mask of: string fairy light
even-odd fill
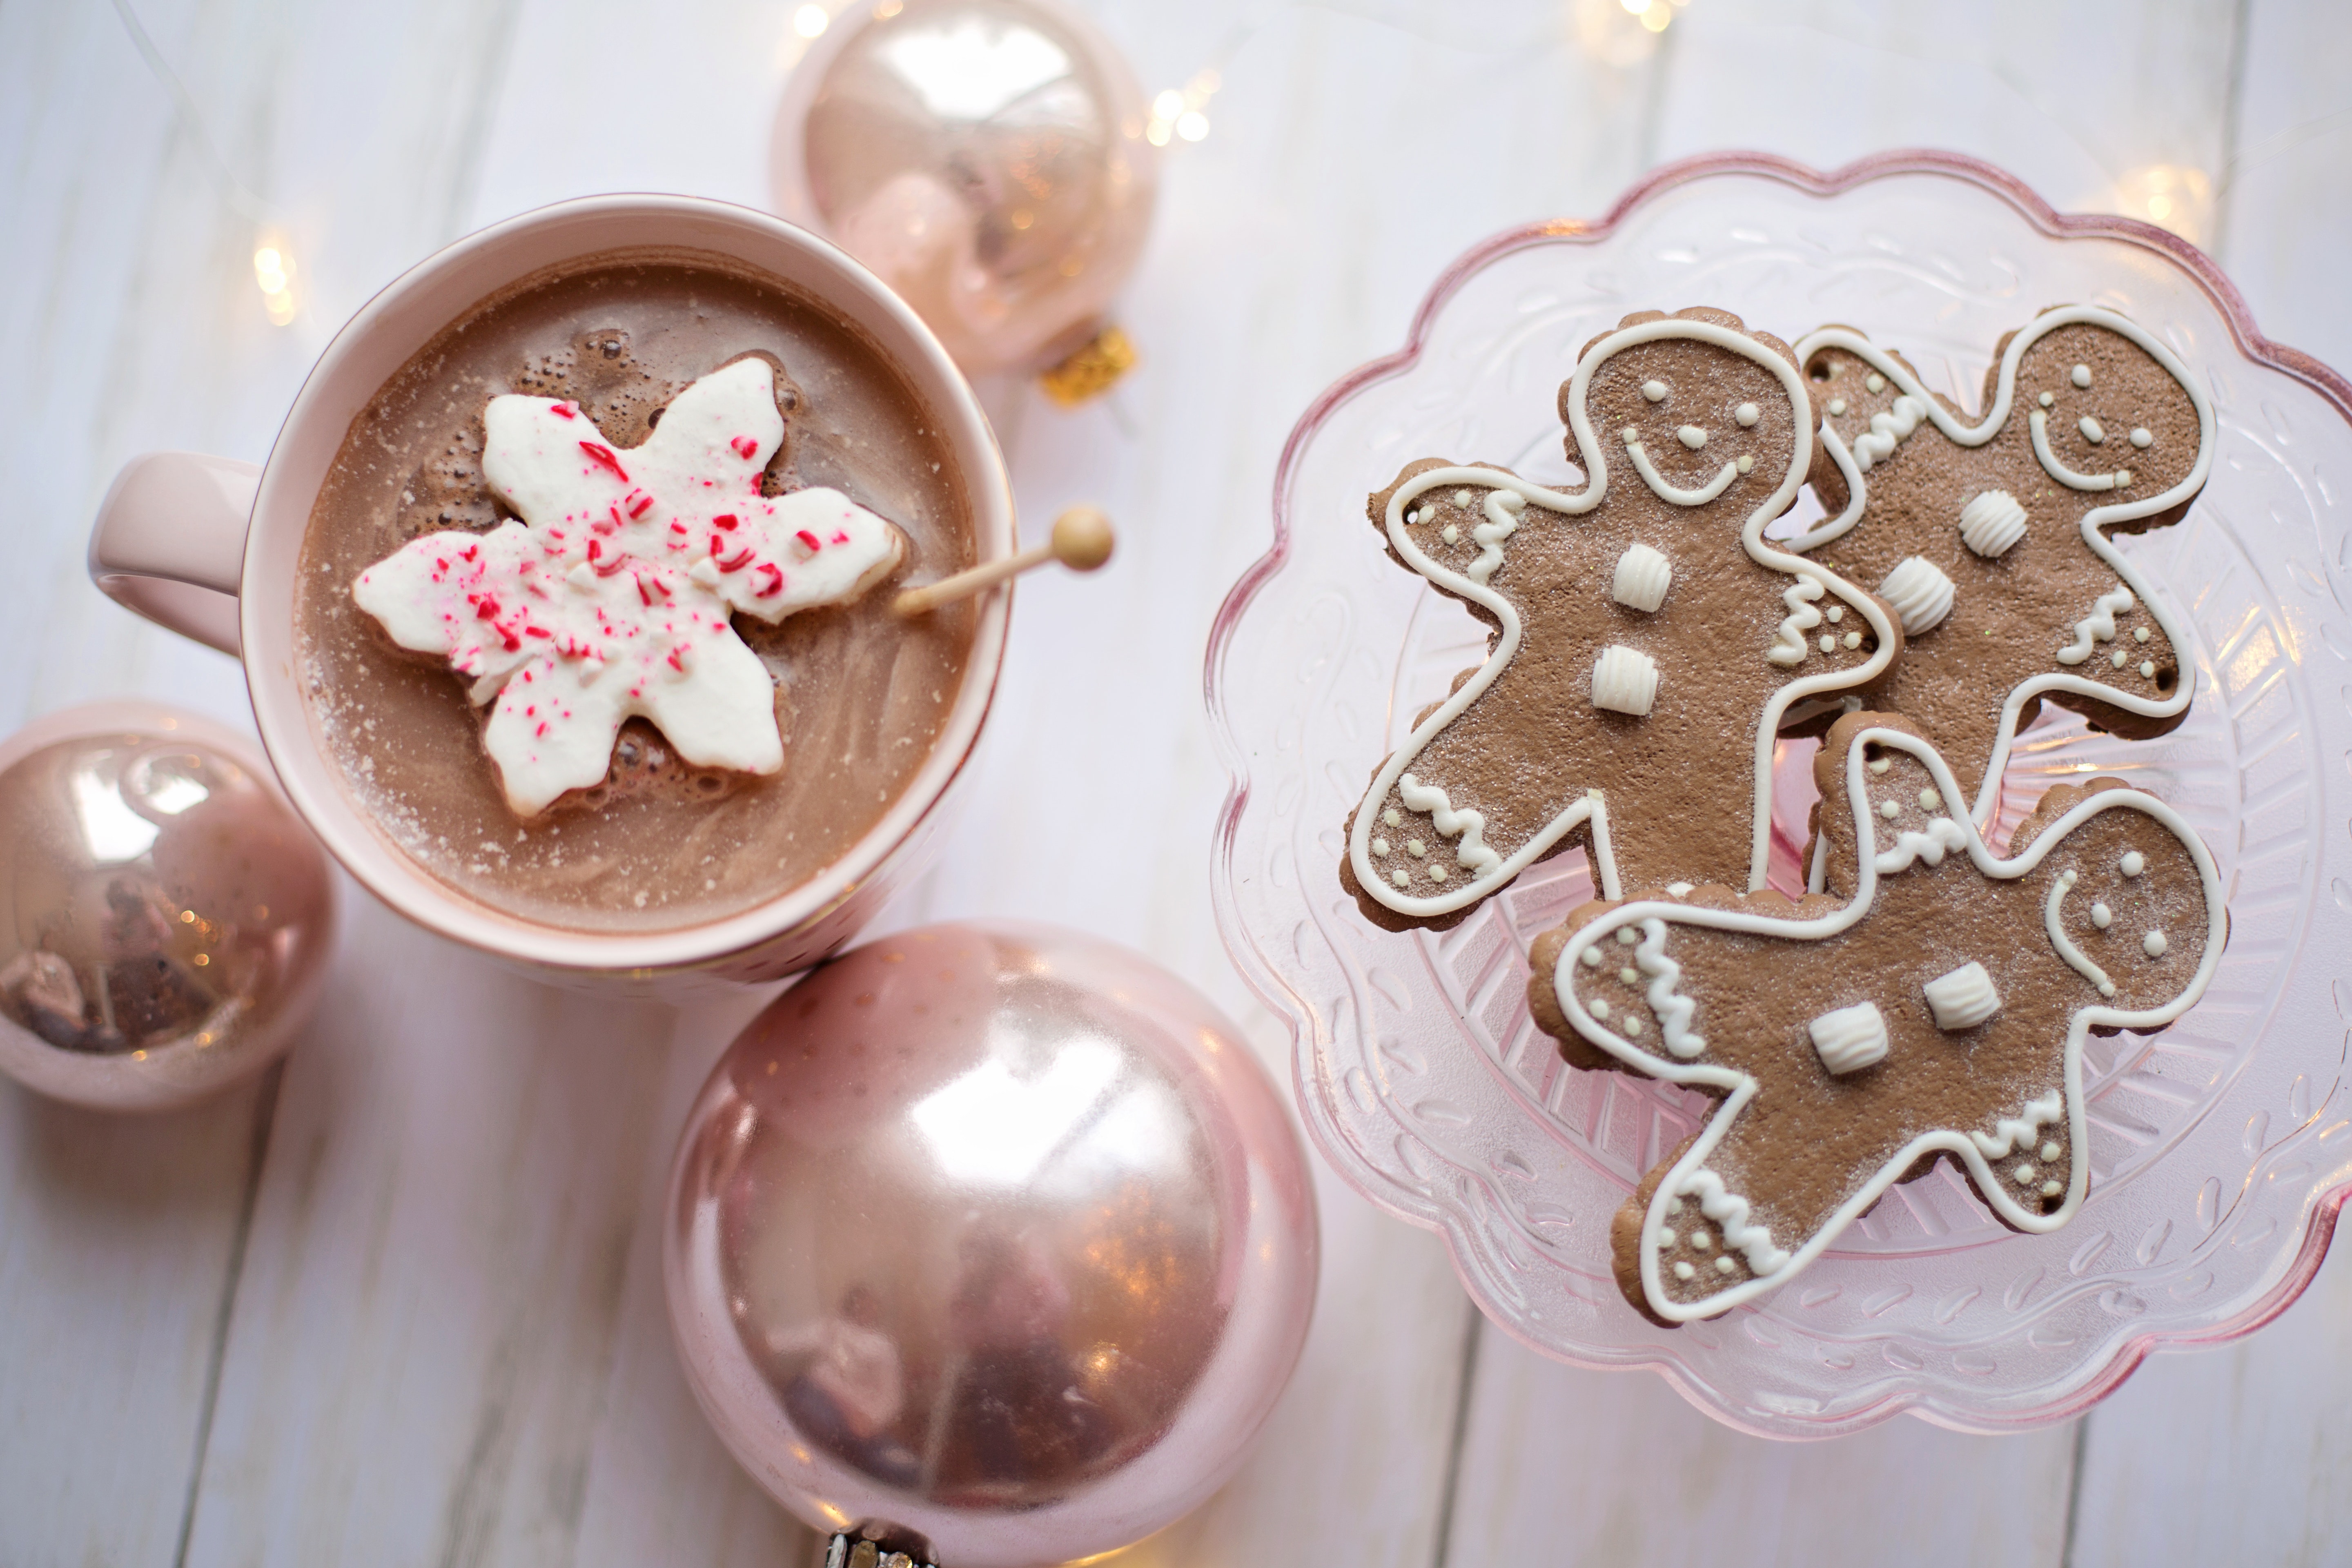
[[[1167,89],[1155,96],[1145,131],[1146,139],[1154,146],[1167,146],[1172,137],[1197,143],[1207,136],[1211,124],[1202,110],[1223,84],[1220,73],[1213,66],[1199,70],[1181,89]]]
[[[2204,240],[2213,212],[2214,182],[2201,168],[2158,163],[2130,170],[2118,180],[2115,198],[2116,207],[2127,216],[2145,218],[2195,244]]]
[[[1690,0],[1620,0],[1622,9],[1638,20],[1644,28],[1653,33],[1663,33],[1672,23],[1675,10],[1688,4]]]
[[[291,323],[299,308],[294,290],[295,263],[283,236],[274,230],[263,230],[252,258],[257,283],[263,294],[266,311],[273,325],[283,326]]]

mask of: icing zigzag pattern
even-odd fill
[[[2099,598],[2091,616],[2077,623],[2074,629],[2075,640],[2073,646],[2059,650],[2055,657],[2061,664],[2080,665],[2094,651],[2094,643],[2113,641],[2117,632],[2116,615],[2133,608],[2137,601],[2129,587],[2119,585],[2115,591]]]
[[[1696,1001],[1676,992],[1681,978],[1681,967],[1664,952],[1666,929],[1664,921],[1649,920],[1641,926],[1644,936],[1635,948],[1635,963],[1642,973],[1651,977],[1644,998],[1659,1019],[1663,1039],[1670,1051],[1685,1060],[1705,1051],[1706,1040],[1688,1028],[1696,1009]]]
[[[1684,1194],[1696,1197],[1702,1213],[1718,1224],[1725,1245],[1743,1251],[1752,1272],[1759,1277],[1774,1274],[1790,1264],[1791,1256],[1773,1244],[1769,1227],[1749,1222],[1750,1206],[1747,1199],[1727,1190],[1718,1173],[1702,1167],[1692,1172],[1678,1190]]]
[[[1948,851],[1966,849],[1969,835],[1948,817],[1937,816],[1928,823],[1925,830],[1905,830],[1897,834],[1893,848],[1879,852],[1875,859],[1876,868],[1881,875],[1891,875],[1906,869],[1916,861],[1931,867],[1939,866]]]
[[[1789,613],[1776,630],[1774,643],[1766,657],[1776,665],[1790,666],[1803,662],[1810,650],[1809,633],[1824,622],[1822,614],[1811,603],[1824,596],[1825,589],[1821,581],[1806,573],[1783,592],[1783,603]]]
[[[1871,416],[1868,430],[1854,441],[1852,450],[1856,468],[1865,473],[1894,452],[1896,447],[1915,431],[1927,411],[1920,400],[1906,395],[1896,397],[1890,410]]]
[[[1429,814],[1437,832],[1448,837],[1460,837],[1455,855],[1460,864],[1481,875],[1500,863],[1500,858],[1483,842],[1484,817],[1475,810],[1454,810],[1443,788],[1420,784],[1410,773],[1399,779],[1400,795],[1410,809]]]
[[[1972,1130],[1970,1139],[1988,1159],[2002,1158],[2020,1146],[2030,1144],[2041,1128],[2058,1122],[2065,1113],[2063,1092],[2055,1089],[2025,1106],[2022,1117],[1998,1120],[1993,1135]]]

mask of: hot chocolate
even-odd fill
[[[891,523],[904,541],[897,583],[929,581],[971,564],[975,546],[961,477],[932,418],[887,358],[822,305],[718,258],[689,252],[627,251],[589,258],[515,284],[453,322],[378,391],[346,436],[307,526],[296,610],[298,645],[314,725],[347,790],[401,848],[442,882],[491,908],[545,925],[615,933],[676,929],[741,912],[801,885],[859,841],[900,794],[928,755],[956,699],[976,625],[970,605],[904,621],[891,615],[887,585],[844,605],[805,608],[773,624],[739,614],[732,627],[772,678],[783,765],[768,773],[689,765],[674,740],[640,717],[621,727],[604,778],[526,815],[484,748],[486,714],[445,659],[405,651],[352,598],[354,581],[411,542],[445,530],[486,534],[513,518],[484,476],[485,408],[501,394],[563,400],[624,459],[648,441],[673,402],[701,378],[752,357],[765,362],[784,434],[757,482],[769,498],[826,486]]]

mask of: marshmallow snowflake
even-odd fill
[[[574,403],[517,395],[493,397],[487,407],[483,470],[493,491],[521,518],[482,534],[446,531],[419,538],[358,575],[352,596],[402,647],[445,657],[479,703],[495,702],[484,738],[510,807],[525,817],[605,776],[618,728],[633,715],[650,719],[688,763],[754,773],[775,773],[784,761],[768,670],[731,628],[737,610],[772,623],[801,608],[851,601],[898,567],[906,543],[893,525],[833,489],[810,488],[770,500],[760,493],[761,473],[784,436],[768,363],[748,357],[700,379],[669,405],[646,444],[616,451]]]

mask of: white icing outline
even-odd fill
[[[2146,352],[2183,388],[2197,412],[2200,430],[2195,462],[2180,482],[2160,493],[2092,509],[2079,523],[2087,546],[2116,573],[2166,635],[2178,658],[2188,645],[2183,630],[2150,593],[2147,582],[2103,531],[2107,526],[2162,512],[2200,492],[2208,476],[2217,444],[2217,420],[2210,399],[2185,364],[2162,342],[2122,315],[2101,307],[2076,305],[2045,311],[2011,336],[1998,370],[1993,406],[1976,426],[1964,425],[1890,354],[1849,328],[1822,328],[1801,338],[1794,347],[1801,366],[1826,347],[1843,349],[1870,364],[1904,393],[1921,400],[1928,419],[1954,444],[1973,448],[1988,443],[2007,425],[2015,397],[2017,374],[2024,353],[2050,331],[2084,322],[2116,331]],[[2139,717],[2172,718],[2186,710],[2196,682],[2184,662],[2173,696],[2158,700],[2060,670],[2036,674],[2013,688],[2005,699],[1990,756],[1970,812],[1979,827],[1989,826],[1998,806],[2000,786],[2023,709],[2034,699],[2052,691],[2087,696]],[[1867,501],[1860,471],[1824,420],[1823,440],[1849,489],[1849,504],[1835,517],[1788,542],[1788,548],[1802,554],[1844,533],[1857,522]],[[2110,477],[2077,489],[2112,489]],[[2053,476],[2066,483],[2065,473],[2052,468]]]
[[[1373,821],[1391,787],[1432,741],[1485,693],[1516,654],[1525,629],[1517,608],[1484,581],[1438,563],[1416,543],[1403,521],[1405,510],[1422,494],[1443,486],[1472,485],[1516,495],[1524,502],[1571,518],[1598,508],[1607,494],[1609,469],[1605,446],[1595,435],[1586,401],[1591,379],[1617,353],[1652,342],[1682,338],[1725,348],[1774,373],[1798,412],[1810,409],[1810,395],[1799,366],[1748,335],[1710,321],[1672,316],[1619,329],[1596,342],[1576,365],[1568,392],[1569,424],[1589,480],[1580,492],[1558,491],[1490,468],[1458,466],[1426,470],[1397,487],[1388,504],[1383,529],[1400,561],[1434,584],[1492,613],[1499,627],[1487,658],[1474,674],[1415,727],[1376,773],[1350,827],[1349,857],[1358,885],[1379,904],[1403,916],[1424,919],[1450,913],[1486,897],[1549,851],[1577,826],[1590,823],[1593,879],[1604,899],[1621,897],[1601,791],[1590,788],[1496,866],[1434,896],[1412,895],[1392,887],[1372,864],[1368,847]],[[1790,680],[1769,696],[1760,713],[1754,743],[1749,890],[1764,887],[1769,840],[1773,749],[1783,713],[1790,705],[1816,693],[1866,685],[1883,674],[1902,645],[1899,628],[1874,596],[1764,537],[1764,529],[1794,501],[1811,462],[1810,430],[1801,420],[1793,426],[1790,466],[1780,483],[1752,510],[1741,528],[1741,545],[1751,559],[1770,570],[1818,583],[1859,614],[1878,638],[1873,657],[1857,667]],[[1706,493],[1711,500],[1741,477],[1727,464]],[[1675,491],[1645,479],[1670,503],[1698,491]],[[1638,473],[1648,462],[1643,456],[1633,460]]]
[[[1822,1252],[1918,1158],[1948,1152],[1960,1160],[2003,1223],[2034,1234],[2054,1231],[2073,1218],[2084,1200],[2088,1178],[2086,1109],[2082,1089],[2082,1049],[2092,1027],[2155,1028],[2172,1023],[2201,997],[2220,963],[2227,930],[2221,881],[2210,853],[2175,809],[2152,796],[2125,788],[2103,790],[2074,804],[2016,858],[1997,858],[1972,824],[1958,823],[1969,859],[1980,875],[2010,881],[2030,874],[2081,825],[2108,810],[2137,810],[2174,835],[2185,847],[2200,879],[2209,925],[2200,963],[2169,1004],[2137,1012],[2090,1001],[2073,1014],[2063,1057],[2063,1091],[2071,1152],[2069,1185],[2063,1204],[2049,1214],[2027,1210],[2012,1199],[1966,1128],[1934,1128],[1906,1143],[1804,1242],[1784,1268],[1686,1304],[1669,1299],[1661,1279],[1655,1233],[1665,1221],[1665,1206],[1704,1164],[1761,1087],[1755,1079],[1728,1066],[1664,1058],[1603,1026],[1585,1010],[1574,984],[1580,954],[1628,925],[1678,924],[1809,942],[1840,934],[1866,917],[1878,887],[1876,819],[1866,789],[1865,753],[1871,746],[1902,751],[1922,763],[1947,800],[1958,798],[1958,782],[1933,746],[1906,731],[1873,726],[1853,736],[1847,754],[1848,792],[1855,820],[1857,888],[1853,899],[1842,909],[1813,918],[1787,918],[1656,900],[1628,903],[1577,931],[1559,954],[1552,976],[1558,1005],[1579,1035],[1635,1069],[1664,1081],[1727,1092],[1698,1136],[1657,1184],[1641,1231],[1640,1273],[1648,1307],[1666,1321],[1683,1322],[1717,1315],[1777,1288]]]

